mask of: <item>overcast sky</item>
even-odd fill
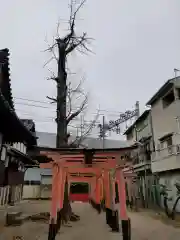
[[[91,38],[95,39],[92,43],[91,47],[95,54],[85,55],[81,56],[75,53],[71,56],[70,63],[74,71],[78,73],[75,82],[80,75],[86,75],[85,89],[90,92],[89,112],[88,117],[92,117],[91,113],[95,112],[99,105],[101,109],[122,112],[133,107],[136,101],[139,99],[142,111],[145,104],[160,86],[169,78],[174,77],[173,68],[180,68],[180,0],[113,0],[109,1],[99,0],[87,0],[86,4],[78,16],[77,25],[78,34],[85,30]],[[0,35],[0,48],[10,48],[11,75],[13,96],[17,98],[26,98],[37,101],[47,101],[46,96],[50,96],[55,95],[56,91],[54,84],[46,80],[49,75],[47,68],[43,68],[44,63],[50,58],[49,54],[42,51],[48,47],[44,39],[48,39],[49,44],[56,32],[56,27],[59,17],[61,20],[60,30],[66,29],[65,21],[63,21],[68,19],[68,0],[7,0],[1,2],[0,15],[1,30]],[[55,113],[55,108],[46,104],[29,102],[23,100],[15,99],[17,112],[20,117],[27,118],[33,117],[36,121],[36,130],[54,132],[56,128],[52,120]],[[34,104],[46,106],[44,108],[22,105],[22,103]]]

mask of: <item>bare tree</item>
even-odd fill
[[[59,36],[59,28],[60,24],[58,22],[57,32],[57,36],[52,45],[48,46],[47,52],[48,50],[52,55],[45,65],[49,63],[54,59],[57,63],[57,74],[52,73],[52,76],[48,79],[54,80],[57,85],[57,97],[48,97],[48,99],[57,104],[57,115],[56,119],[57,125],[57,132],[56,147],[66,147],[68,144],[68,139],[69,135],[67,132],[67,128],[68,124],[84,110],[87,105],[88,98],[87,95],[84,95],[84,99],[81,104],[79,108],[75,111],[73,111],[72,106],[72,99],[70,95],[79,91],[79,93],[82,97],[83,93],[80,90],[80,85],[78,85],[76,89],[69,91],[67,84],[67,74],[68,76],[67,67],[67,62],[69,54],[76,50],[77,50],[81,53],[85,53],[89,51],[88,45],[90,40],[85,32],[80,35],[81,36],[76,35],[75,28],[76,18],[79,11],[83,6],[87,0],[82,0],[78,4],[76,0],[71,0],[70,5],[69,31],[65,36]],[[69,110],[67,114],[67,104],[68,102]]]

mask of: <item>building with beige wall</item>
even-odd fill
[[[167,186],[169,190],[169,194],[172,198],[171,205],[176,197],[176,189],[174,185],[176,182],[180,182],[180,76],[169,80],[160,88],[148,102],[147,105],[151,106],[151,111],[153,131],[153,136],[154,140],[155,150],[151,157],[152,171],[153,173],[158,175],[160,184],[163,184]]]

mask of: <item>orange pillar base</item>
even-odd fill
[[[131,240],[131,223],[130,219],[126,220],[122,220],[121,222],[122,226],[122,230],[123,240]]]

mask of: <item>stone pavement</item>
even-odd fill
[[[22,211],[22,208],[25,209],[23,208],[28,206],[28,203],[30,203],[30,201],[26,200],[23,201],[23,199],[21,202],[13,206],[4,206],[0,205],[0,228],[3,224],[4,226],[6,215],[6,213],[15,213],[15,212],[17,213]]]
[[[81,216],[81,220],[77,222],[72,222],[72,227],[62,227],[55,240],[61,240],[59,239],[68,240],[122,240],[121,233],[112,233],[108,227],[105,222],[105,213],[97,214],[96,211],[88,204],[72,203],[73,211]],[[147,214],[142,213],[138,213],[131,212],[129,215],[132,221],[132,240],[173,240],[180,240],[180,228],[175,228],[171,226],[166,225],[159,220],[154,219]],[[48,236],[48,222],[37,221],[37,222],[28,221],[20,226],[16,226],[0,229],[0,240],[12,240],[14,236],[22,236],[24,240],[46,240]],[[34,202],[29,202],[22,205],[21,208],[24,214],[32,214],[49,211],[50,205],[48,201],[36,201]]]
[[[159,220],[157,220],[151,217],[148,212],[146,213],[136,212],[132,212],[128,214],[131,219],[132,225],[132,240],[157,240],[176,240],[180,239],[180,228],[174,228],[173,226],[167,225]]]

